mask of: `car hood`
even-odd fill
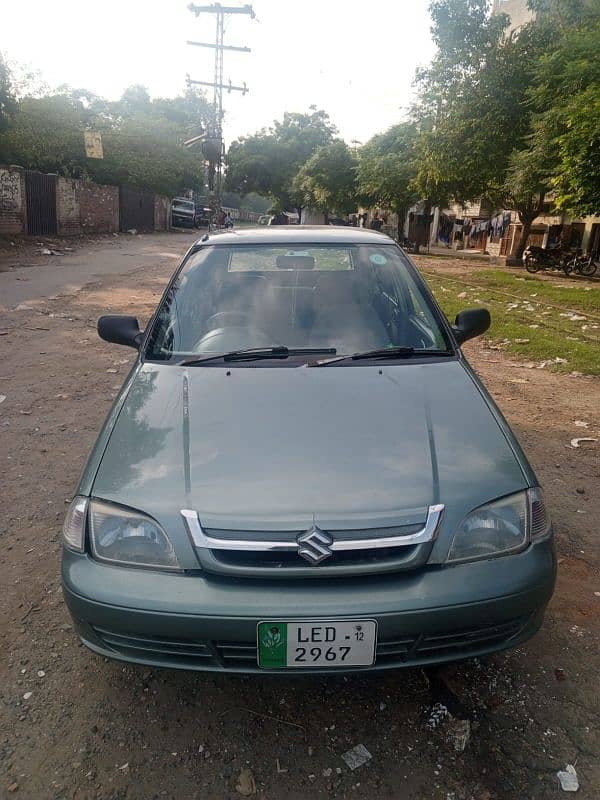
[[[339,529],[422,523],[429,505],[442,502],[455,525],[470,509],[493,498],[525,488],[528,484],[520,460],[520,451],[468,369],[461,361],[375,366],[355,366],[314,369],[277,367],[189,367],[143,364],[128,385],[124,402],[114,425],[96,475],[92,495],[145,511],[170,525],[183,507],[197,510],[204,527],[235,530],[303,529],[314,523]]]

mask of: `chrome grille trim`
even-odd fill
[[[437,536],[444,509],[443,503],[429,506],[426,520],[422,529],[414,533],[372,538],[362,538],[334,541],[328,548],[333,552],[379,549],[412,546],[432,542]],[[210,550],[225,550],[267,552],[298,552],[298,543],[293,540],[260,541],[239,539],[225,539],[209,536],[203,529],[196,511],[182,508],[181,513],[188,532],[195,547]]]

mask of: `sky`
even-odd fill
[[[294,0],[254,0],[255,20],[247,16],[229,16],[225,33],[225,44],[250,46],[251,54],[225,53],[224,78],[238,85],[247,82],[249,94],[224,93],[226,142],[268,126],[285,111],[306,111],[311,104],[326,110],[346,141],[362,142],[400,120],[414,95],[412,84],[416,67],[428,63],[434,50],[429,31],[428,0]],[[186,40],[214,41],[215,25],[212,15],[194,16],[187,8],[188,0],[101,0],[93,4],[78,0],[30,0],[26,2],[3,2],[0,49],[8,60],[36,69],[51,87],[66,83],[116,100],[126,86],[141,82],[153,96],[172,96],[184,91],[186,73],[195,79],[213,80],[213,51],[185,45]],[[222,4],[243,5],[235,0],[222,0]]]

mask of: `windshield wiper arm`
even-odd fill
[[[292,355],[311,355],[328,354],[335,355],[337,349],[333,348],[289,348],[285,346],[274,346],[263,348],[250,348],[231,351],[226,353],[216,354],[204,357],[192,359],[180,362],[180,366],[193,366],[212,361],[221,359],[226,362],[235,361],[255,360],[266,359],[285,359]]]
[[[355,353],[312,363],[306,366],[315,367],[320,367],[335,363],[346,361],[393,359],[407,357],[448,356],[453,354],[449,351],[445,350],[438,350],[416,349],[411,346],[396,346]]]

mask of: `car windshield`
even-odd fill
[[[146,359],[180,361],[190,357],[226,353],[239,349],[280,347],[322,349],[342,355],[383,348],[408,347],[416,350],[447,351],[450,347],[437,310],[406,259],[395,245],[310,245],[284,246],[251,245],[205,246],[191,255],[163,299],[147,344]]]
[[[193,202],[189,201],[181,200],[173,200],[172,207],[176,209],[193,210],[194,206]]]

